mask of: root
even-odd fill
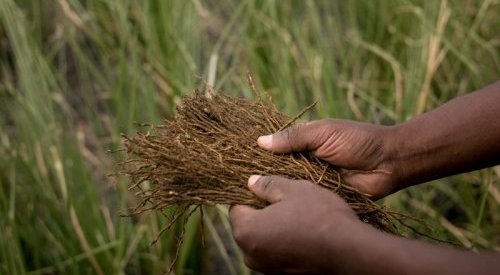
[[[395,217],[353,188],[344,184],[337,168],[307,153],[273,154],[258,147],[256,141],[258,137],[292,125],[298,117],[291,119],[278,111],[271,103],[265,103],[260,95],[257,101],[229,97],[222,94],[213,94],[211,98],[207,98],[199,91],[184,97],[181,104],[177,109],[178,115],[173,119],[155,126],[140,124],[145,127],[150,126],[146,134],[140,133],[131,137],[123,136],[128,159],[122,163],[131,180],[131,187],[145,203],[138,205],[134,210],[134,214],[155,209],[161,211],[173,206],[189,206],[221,204],[226,205],[243,204],[258,208],[266,207],[267,203],[254,195],[247,187],[247,179],[251,174],[270,175],[278,175],[293,179],[309,179],[313,182],[336,193],[348,202],[362,220],[384,231],[398,233],[394,224]],[[314,106],[314,104],[305,109],[299,116]],[[253,89],[257,93],[254,84]]]

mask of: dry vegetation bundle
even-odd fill
[[[132,183],[130,189],[135,189],[143,201],[130,213],[135,214],[150,210],[164,210],[173,206],[176,210],[171,216],[171,226],[180,216],[188,216],[203,205],[221,204],[225,205],[244,204],[259,208],[265,207],[266,203],[255,196],[247,187],[247,179],[251,174],[268,175],[278,175],[293,179],[306,179],[338,194],[348,202],[362,220],[382,230],[393,233],[397,233],[394,221],[400,217],[376,204],[355,189],[343,183],[341,175],[336,167],[316,157],[310,153],[273,154],[258,147],[256,140],[259,136],[273,133],[293,124],[296,119],[291,119],[276,109],[270,100],[265,100],[256,91],[250,76],[250,83],[259,100],[253,100],[229,97],[222,94],[210,94],[210,96],[197,92],[184,96],[177,109],[176,117],[159,125],[148,125],[148,131],[131,137],[124,136],[125,148],[128,157],[125,163],[125,173],[129,175]]]

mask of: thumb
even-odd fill
[[[324,121],[315,121],[302,124],[296,124],[272,135],[260,136],[257,141],[259,146],[264,149],[277,153],[284,153],[316,150],[318,148],[324,143],[325,135],[327,127],[325,127]]]
[[[250,190],[255,193],[258,197],[263,199],[271,203],[275,203],[280,201],[289,193],[292,180],[287,179],[282,177],[274,176],[265,176],[253,175],[249,177],[248,184]]]

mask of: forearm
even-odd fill
[[[392,127],[391,134],[392,138],[388,142],[388,159],[392,164],[394,176],[401,185],[396,187],[396,189],[455,174],[500,164],[500,81],[473,93],[459,97],[432,111],[416,117],[404,123]]]
[[[424,242],[397,237],[383,233],[378,232],[367,238],[369,244],[367,248],[371,252],[366,254],[359,259],[365,262],[361,265],[370,268],[370,270],[362,270],[372,274],[425,274],[429,275],[434,274],[451,274],[455,275],[462,274],[498,274],[500,271],[500,255],[491,252],[477,253],[469,251],[436,245],[432,245]]]
[[[372,228],[367,229],[362,233],[356,232],[357,234],[351,237],[351,244],[344,253],[343,257],[335,254],[330,263],[343,263],[333,268],[337,271],[341,271],[341,274],[382,274],[386,275],[395,274],[425,274],[429,275],[436,274],[451,274],[455,275],[464,274],[499,274],[500,270],[500,254],[488,252],[482,253],[476,253],[469,251],[436,245],[429,244],[421,241],[412,240],[387,234]]]

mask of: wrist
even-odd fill
[[[407,179],[406,172],[407,172],[406,163],[401,156],[402,146],[400,135],[403,130],[401,124],[397,124],[399,125],[385,126],[383,134],[382,157],[378,169],[388,172],[386,177],[388,194],[393,193],[403,188],[403,186]]]
[[[391,177],[393,192],[413,185],[418,184],[441,177],[440,170],[447,162],[451,161],[449,153],[451,149],[450,141],[453,137],[445,138],[437,136],[422,123],[411,121],[389,127],[386,140],[385,160],[387,168],[391,173]]]

